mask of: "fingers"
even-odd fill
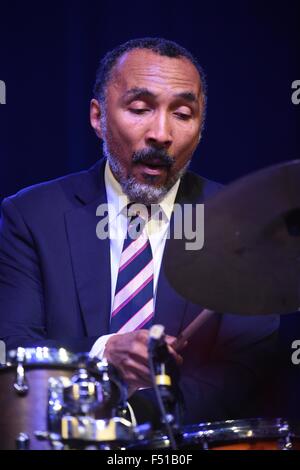
[[[176,337],[170,335],[166,335],[165,338],[166,343],[170,345],[172,345],[172,343],[174,343],[176,339]]]
[[[127,383],[130,390],[137,388],[151,386],[151,381],[148,363],[148,350],[149,330],[139,330],[130,333],[120,334],[116,334],[110,337],[106,344],[104,355],[110,363],[114,365],[119,371],[124,379]],[[165,338],[169,352],[179,366],[183,364],[183,358],[178,352],[174,345],[176,340],[174,336],[167,335]]]
[[[168,350],[171,355],[172,355],[176,362],[179,366],[183,364],[183,360],[182,356],[177,353],[172,347],[173,346],[168,345]]]
[[[122,376],[130,388],[137,388],[151,385],[150,374],[148,366],[148,353],[147,348],[149,332],[146,330],[140,330],[130,333],[113,335],[107,342],[105,349],[104,354],[108,361],[118,368]]]
[[[172,346],[172,347],[175,351],[179,351],[183,349],[187,346],[188,342],[187,340],[181,340],[173,336],[166,336],[166,341],[168,345]]]

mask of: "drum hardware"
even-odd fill
[[[50,433],[46,431],[35,431],[34,434],[37,440],[42,441],[46,441],[44,442],[50,443],[50,448],[53,450],[65,450],[65,447],[61,440],[61,436],[59,434],[51,433]]]
[[[110,403],[112,410],[112,414],[121,417],[126,415],[126,411],[128,396],[128,392],[127,387],[121,378],[116,368],[107,362],[106,357],[101,360],[95,358],[89,358],[88,362],[88,366],[91,371],[95,371],[95,374],[101,376],[101,382],[103,402],[106,403]],[[113,391],[113,384],[115,389]],[[111,398],[114,397],[114,400]]]
[[[67,416],[62,417],[62,441],[65,442],[77,440],[87,441],[91,443],[96,443],[101,442],[110,443],[114,441],[121,442],[132,442],[136,437],[133,429],[131,423],[123,418],[114,417],[108,420],[94,419],[89,417],[77,416],[79,417]]]
[[[109,419],[96,419],[97,411],[103,411],[106,406],[110,403],[112,395],[112,386],[109,374],[109,367],[107,361],[90,362],[101,376],[101,381],[97,380],[89,374],[86,368],[81,363],[79,370],[69,379],[65,380],[61,376],[57,379],[50,378],[49,386],[48,419],[49,424],[48,429],[52,431],[48,437],[53,443],[53,432],[60,433],[63,444],[73,447],[77,445],[83,446],[85,442],[94,443],[110,443],[114,441],[123,442],[131,441],[135,438],[132,426],[130,422],[122,417],[124,413],[124,409],[116,403],[112,407],[108,406]],[[54,434],[54,441],[57,441],[57,435]],[[124,393],[120,392],[120,397],[123,397]]]
[[[25,396],[28,392],[29,389],[28,384],[26,378],[24,366],[25,358],[25,349],[20,347],[17,350],[17,361],[16,376],[14,384],[14,388],[18,395]]]
[[[127,401],[127,390],[115,369],[105,361],[92,360],[86,355],[73,355],[62,349],[34,348],[19,348],[8,353],[8,361],[4,367],[0,369],[0,406],[3,411],[0,416],[0,428],[7,430],[0,438],[0,449],[26,449],[30,447],[34,449],[93,448],[117,448],[136,439],[135,427],[125,418],[125,408]],[[15,393],[9,392],[12,387]]]
[[[68,410],[69,413],[86,415],[91,414],[100,403],[104,403],[107,398],[103,392],[102,388],[102,384],[93,377],[89,376],[86,368],[81,367],[75,375],[70,379],[70,384],[63,386],[63,399],[65,406]]]
[[[290,434],[285,437],[286,438],[279,439],[278,444],[279,451],[280,450],[293,450],[292,435],[293,434]]]
[[[58,440],[57,435],[61,435],[61,442],[71,448],[78,446],[82,447],[86,443],[106,443],[131,441],[135,438],[131,423],[122,417],[124,413],[123,405],[125,393],[119,382],[117,384],[118,392],[114,392],[107,361],[91,360],[85,358],[86,366],[80,361],[78,371],[69,379],[61,378],[55,379],[49,378],[48,428],[51,432],[49,436],[51,444]],[[91,376],[87,369],[88,365],[92,367],[101,379]],[[97,419],[98,414],[107,416],[107,419]],[[112,404],[112,398],[115,393],[117,400]]]
[[[48,429],[50,433],[54,433],[59,434],[61,430],[61,420],[63,415],[65,411],[64,394],[64,390],[69,387],[71,387],[71,379],[63,376],[56,377],[58,378],[50,377],[48,380],[48,396],[47,419]],[[35,435],[42,438],[43,434],[43,431],[35,431]]]
[[[150,329],[149,333],[148,350],[149,366],[154,389],[161,415],[161,423],[167,434],[173,450],[177,449],[176,439],[175,437],[178,432],[179,426],[179,414],[176,408],[178,406],[176,390],[174,386],[175,378],[178,374],[178,369],[173,357],[169,352],[167,344],[165,340],[164,329],[163,325],[153,325]]]
[[[49,442],[51,448],[56,450],[71,449],[83,449],[90,448],[111,450],[112,449],[121,449],[125,447],[130,443],[136,442],[137,436],[137,432],[127,419],[115,417],[108,420],[95,419],[87,416],[78,416],[64,415],[61,420],[61,433],[56,433],[36,431],[35,435],[38,440]]]
[[[19,434],[16,439],[16,449],[19,450],[29,450],[30,444],[30,440],[29,436],[25,433],[19,433]]]

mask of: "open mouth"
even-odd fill
[[[167,164],[160,159],[156,159],[154,158],[148,161],[146,160],[139,163],[150,167],[164,167],[168,166]]]
[[[151,161],[151,162],[140,163],[139,165],[144,173],[146,173],[150,175],[159,175],[168,170],[168,166],[160,162]]]

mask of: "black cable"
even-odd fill
[[[153,358],[152,353],[150,350],[148,355],[149,357],[149,364],[150,372],[154,388],[155,393],[160,411],[164,424],[165,422],[167,436],[168,436],[172,450],[177,450],[177,446],[173,431],[167,418],[167,414],[166,411],[160,392],[158,385],[156,383],[156,377]]]

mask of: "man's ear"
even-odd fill
[[[90,122],[97,136],[101,139],[103,139],[103,131],[101,123],[101,118],[102,112],[103,112],[100,104],[96,99],[92,99],[90,103]]]

